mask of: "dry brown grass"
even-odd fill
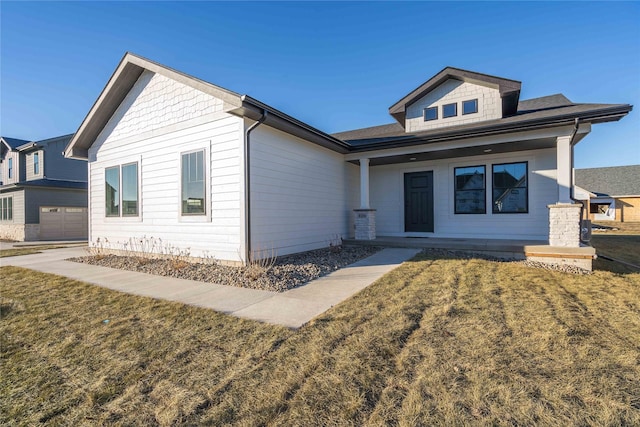
[[[17,256],[35,254],[40,253],[44,250],[53,249],[63,248],[67,246],[53,245],[40,245],[36,246],[21,247],[1,250],[0,251],[0,258],[5,257]]]
[[[58,277],[16,268],[2,268],[2,362],[0,366],[0,424],[33,424],[43,421],[53,424],[171,425],[175,424],[254,425],[640,425],[640,274],[616,274],[601,271],[587,277],[482,260],[449,260],[421,256],[399,268],[349,300],[337,306],[298,331],[233,318],[207,310],[117,293]]]
[[[619,223],[616,227],[621,226],[620,230],[603,233],[597,233],[592,236],[591,244],[596,248],[596,252],[601,257],[594,261],[594,269],[611,271],[617,273],[640,272],[640,268],[634,268],[633,266],[640,266],[640,223]],[[619,263],[613,262],[602,257],[602,256],[622,261],[632,266]]]

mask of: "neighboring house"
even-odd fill
[[[85,161],[64,158],[63,152],[72,135],[58,137],[34,142],[0,136],[0,238],[23,241],[29,240],[87,239],[87,166]]]
[[[221,260],[243,262],[265,250],[280,255],[324,247],[337,236],[371,239],[381,236],[534,240],[546,247],[573,247],[579,253],[579,210],[571,200],[573,146],[589,134],[592,124],[619,120],[633,108],[625,104],[577,104],[560,95],[520,101],[521,82],[448,67],[394,104],[389,110],[396,123],[329,135],[252,98],[229,91],[135,55],[126,54],[66,149],[66,156],[89,161],[90,189],[90,240],[126,241],[132,236],[153,236],[179,248],[188,248],[193,256],[211,255]]]
[[[575,169],[575,184],[584,191],[577,191],[576,198],[585,201],[585,207],[589,206],[584,215],[593,221],[613,220],[623,222],[640,222],[640,165],[581,169]]]

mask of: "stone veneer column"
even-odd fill
[[[570,247],[580,247],[580,219],[581,205],[570,203],[560,203],[556,204],[548,205],[549,211],[549,242],[550,246]]]
[[[375,209],[354,209],[355,215],[355,240],[373,240],[376,238]]]

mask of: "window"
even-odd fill
[[[435,107],[424,108],[424,121],[438,120],[438,109],[439,108]]]
[[[105,208],[106,216],[120,216],[120,207],[119,203],[120,199],[119,166],[105,169],[105,190],[106,204]]]
[[[36,152],[33,157],[33,171],[34,175],[38,175],[39,173],[39,154],[40,153]]]
[[[120,166],[111,167],[105,169],[105,214],[107,217],[132,216],[139,216],[138,171],[138,163],[134,162]]]
[[[138,216],[138,163],[130,163],[122,166],[122,216]]]
[[[493,213],[528,213],[528,182],[527,173],[528,165],[526,161],[521,163],[499,164],[493,165],[492,176],[493,174]]]
[[[0,199],[0,220],[7,221],[11,221],[13,218],[13,205],[12,201],[13,197],[5,197]]]
[[[447,104],[442,106],[443,114],[443,118],[445,118],[457,116],[457,103],[453,103],[451,104]]]
[[[206,215],[205,178],[205,155],[204,150],[187,153],[181,155],[181,211],[182,215]]]
[[[13,176],[13,158],[9,158],[8,161],[8,179],[11,179]]]
[[[485,166],[473,166],[469,167],[460,167],[454,169],[455,188],[455,214],[486,214],[486,208],[485,171]]]
[[[472,100],[463,101],[462,106],[462,114],[464,115],[468,114],[477,113],[478,111],[478,99],[474,99]]]

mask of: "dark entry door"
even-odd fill
[[[404,183],[405,195],[405,232],[434,232],[434,217],[433,213],[434,209],[433,200],[433,171],[428,172],[408,173],[404,175],[405,179]]]

